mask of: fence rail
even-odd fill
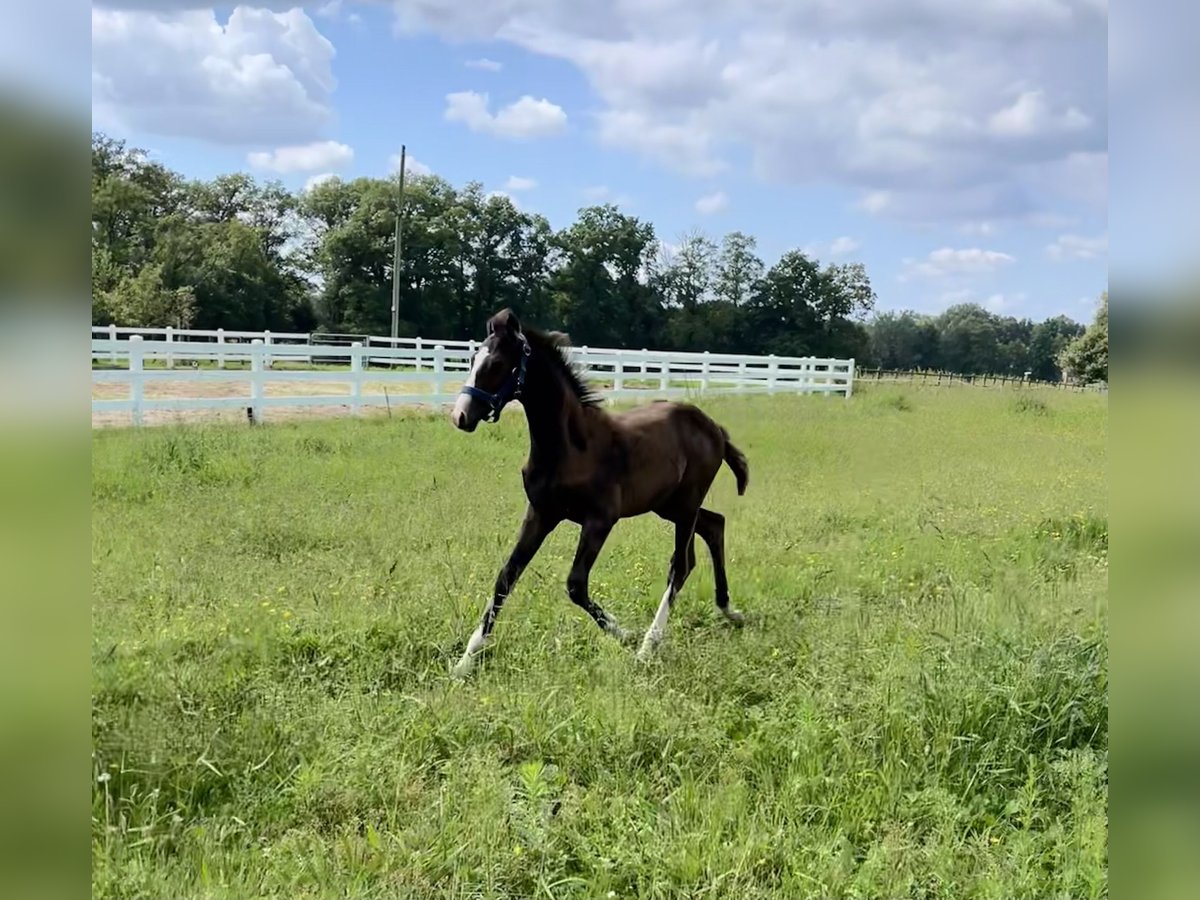
[[[968,374],[946,372],[935,370],[909,370],[865,369],[859,368],[856,373],[857,380],[865,382],[875,381],[906,382],[928,385],[966,384],[999,387],[1014,387],[1033,386],[1076,391],[1107,391],[1107,383],[1087,383],[1067,380],[1057,381],[1048,381],[1020,375],[982,373]]]
[[[93,385],[125,385],[127,396],[93,398],[93,413],[129,413],[134,424],[142,424],[147,411],[245,409],[253,421],[261,421],[266,408],[344,406],[356,413],[366,408],[418,404],[440,407],[455,400],[478,346],[478,342],[346,335],[340,336],[246,332],[100,327],[92,330]],[[855,360],[596,348],[572,347],[569,355],[608,398],[677,397],[698,394],[803,393],[851,395],[855,378]],[[148,396],[147,386],[165,382],[195,384],[194,396]],[[235,384],[248,385],[248,393],[219,396],[204,395]],[[302,393],[305,381],[342,392]]]

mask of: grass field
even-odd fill
[[[93,433],[93,894],[99,897],[1103,897],[1107,892],[1107,617],[1106,398],[1094,395],[870,387],[848,402],[807,396],[705,402],[750,458],[751,487],[740,499],[724,469],[707,504],[725,514],[733,600],[749,621],[735,630],[717,616],[706,553],[677,604],[657,658],[644,668],[567,601],[564,584],[579,529],[565,525],[551,537],[506,605],[486,660],[465,684],[448,678],[514,536],[524,503],[519,473],[527,445],[520,413],[464,436],[440,416]],[[671,528],[649,517],[619,524],[593,572],[592,594],[628,628],[647,628],[665,580]]]

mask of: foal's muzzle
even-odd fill
[[[461,431],[469,433],[474,431],[478,424],[478,420],[471,417],[466,410],[454,409],[450,416],[452,424]]]

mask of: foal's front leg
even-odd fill
[[[499,574],[495,583],[493,596],[484,610],[480,623],[471,636],[463,655],[451,672],[456,677],[463,677],[472,669],[477,654],[484,648],[504,603],[525,568],[539,549],[545,538],[558,525],[557,521],[549,520],[531,505],[527,509],[520,531],[517,543]]]
[[[584,521],[577,550],[567,584],[569,598],[588,613],[603,630],[621,642],[627,641],[630,636],[612,617],[589,596],[588,585],[589,574],[613,526],[611,521],[597,519]]]

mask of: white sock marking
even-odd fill
[[[458,663],[453,667],[452,674],[457,677],[461,677],[466,674],[473,668],[477,655],[486,644],[487,639],[482,632],[482,626],[478,626],[470,637],[466,648]]]
[[[638,654],[639,659],[646,659],[652,652],[656,644],[661,641],[664,635],[672,598],[672,587],[668,586],[661,600],[654,619],[645,636]]]

